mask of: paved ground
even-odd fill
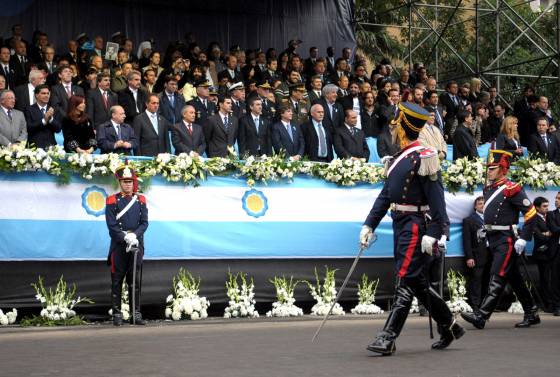
[[[560,367],[560,318],[541,314],[543,324],[530,329],[514,329],[513,324],[521,317],[505,314],[496,314],[483,330],[472,330],[445,351],[431,351],[426,318],[411,317],[397,343],[397,353],[391,357],[380,357],[367,352],[364,348],[384,322],[384,318],[350,317],[329,321],[315,344],[310,341],[319,323],[317,319],[307,318],[287,321],[259,320],[211,320],[204,322],[173,323],[151,322],[149,326],[135,328],[128,326],[116,329],[109,325],[95,325],[73,328],[40,329],[26,328],[0,328],[0,376],[96,376],[228,376],[283,376],[476,376],[558,376]]]

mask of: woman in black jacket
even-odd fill
[[[518,119],[513,116],[507,116],[502,123],[499,136],[498,134],[495,144],[495,149],[507,151],[513,154],[514,159],[520,158],[523,154],[523,149],[521,145],[518,130]]]
[[[85,98],[81,96],[70,96],[67,112],[67,116],[62,119],[62,128],[64,139],[64,148],[66,152],[89,153],[93,153],[97,146],[94,128],[86,113],[85,109],[86,107]]]

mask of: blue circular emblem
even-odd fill
[[[89,214],[97,217],[102,215],[105,213],[106,199],[108,195],[104,189],[97,186],[93,186],[86,188],[82,195],[82,206],[86,211]]]
[[[250,189],[252,190],[246,191],[242,199],[242,206],[248,215],[257,218],[265,215],[265,214],[268,209],[268,201],[263,192],[259,191],[260,190]]]

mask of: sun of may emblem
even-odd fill
[[[107,197],[107,193],[104,189],[97,186],[91,186],[84,191],[82,195],[82,206],[86,211],[89,214],[97,217],[103,215],[105,211],[105,202]]]
[[[264,215],[268,209],[268,201],[263,192],[259,191],[260,190],[250,189],[252,190],[246,191],[242,199],[242,206],[248,215],[256,218],[260,217]]]

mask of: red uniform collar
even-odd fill
[[[412,142],[404,148],[403,148],[401,152],[403,152],[413,147],[419,146],[421,145],[420,141],[416,140]]]

